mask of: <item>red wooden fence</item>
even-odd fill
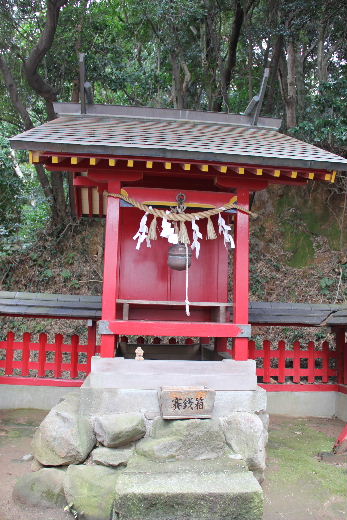
[[[57,334],[53,343],[49,343],[47,334],[41,332],[38,343],[32,342],[31,334],[27,332],[23,334],[22,341],[16,341],[14,332],[9,332],[5,341],[0,341],[0,383],[19,384],[43,384],[69,386],[79,386],[90,371],[91,357],[100,351],[96,343],[95,327],[90,327],[88,333],[88,340],[86,345],[80,344],[80,336],[74,335],[69,343],[64,342],[62,334]],[[250,339],[249,344],[249,358],[257,360],[257,374],[259,382],[264,387],[274,390],[290,386],[296,389],[304,384],[307,389],[317,390],[338,385],[347,385],[347,356],[346,345],[338,350],[326,341],[321,344],[316,344],[312,341],[305,346],[295,341],[292,347],[280,340],[276,345],[265,339],[261,345]],[[141,344],[145,340],[140,336],[136,341]],[[153,343],[160,343],[160,338],[154,338]],[[193,339],[187,338],[186,344],[192,343]],[[175,344],[175,339],[171,338],[169,344]]]
[[[258,377],[262,383],[277,383],[281,384],[288,383],[314,384],[321,383],[326,384],[330,383],[335,384],[347,384],[347,357],[345,348],[338,351],[326,341],[321,344],[316,344],[311,340],[306,347],[302,345],[297,340],[292,347],[286,345],[285,341],[281,340],[276,345],[267,340],[263,341],[262,346],[257,346],[255,341],[249,340],[249,358],[257,360],[257,373]]]
[[[37,384],[38,380],[44,380],[46,384],[55,384],[65,386],[79,386],[90,371],[91,365],[91,357],[97,353],[99,348],[96,344],[95,332],[91,327],[88,332],[88,341],[86,345],[80,344],[80,339],[78,335],[72,335],[70,344],[65,342],[62,334],[56,334],[54,343],[49,343],[47,334],[41,332],[38,343],[32,342],[31,334],[27,332],[23,334],[22,341],[16,341],[14,332],[9,332],[5,341],[0,341],[0,382],[19,384]]]

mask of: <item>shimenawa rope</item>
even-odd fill
[[[139,209],[156,217],[163,218],[167,220],[177,221],[182,222],[187,221],[191,221],[199,219],[208,218],[229,209],[236,209],[251,216],[256,217],[257,215],[231,202],[227,203],[220,207],[193,213],[175,213],[153,208],[141,203],[132,198],[120,193],[112,193],[106,192],[107,195],[115,198],[119,198]]]

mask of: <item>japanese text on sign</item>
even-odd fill
[[[215,396],[215,391],[213,390],[202,387],[162,387],[160,394],[160,406],[162,417],[166,419],[193,418],[208,418],[212,416]]]

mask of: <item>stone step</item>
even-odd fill
[[[93,357],[90,376],[90,385],[94,388],[120,388],[143,389],[158,389],[163,386],[204,386],[216,390],[228,390],[251,391],[257,389],[257,380],[254,360],[240,361],[231,360],[213,361],[152,360],[137,361],[133,359],[115,358],[103,358]]]
[[[137,457],[120,475],[116,484],[116,498],[114,506],[115,517],[124,520],[254,520],[261,520],[263,512],[263,492],[253,474],[245,469],[244,462],[239,460],[226,460],[225,458],[205,461],[182,461],[163,463],[156,463]]]

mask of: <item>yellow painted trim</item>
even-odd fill
[[[128,197],[128,193],[123,187],[121,190],[121,194],[124,196]]]
[[[134,161],[132,160],[127,160],[127,167],[133,167],[134,163]]]
[[[325,181],[331,181],[331,176],[332,178],[331,174],[325,174]]]
[[[191,164],[187,163],[183,164],[183,169],[186,171],[190,171],[191,167]]]
[[[109,165],[110,167],[114,167],[116,164],[116,159],[109,159]]]
[[[148,206],[150,205],[155,206],[177,207],[177,201],[143,201],[142,203]],[[214,205],[202,203],[188,203],[187,202],[186,207],[197,208],[206,208],[213,209],[217,206]]]
[[[153,166],[153,162],[151,161],[146,161],[146,168],[152,168]]]
[[[227,171],[227,166],[223,166],[225,165],[221,166],[217,166],[217,170],[218,170],[222,173],[226,173]]]
[[[296,177],[297,179],[298,172],[296,171],[292,171],[291,174],[291,178],[295,179]]]
[[[263,170],[261,169],[256,169],[256,175],[262,175],[263,174]]]
[[[165,162],[164,164],[164,168],[168,170],[171,169],[172,165],[171,162]]]
[[[31,164],[36,163],[38,163],[40,160],[40,152],[34,151],[29,151],[29,161]]]
[[[92,166],[94,166],[98,164],[99,160],[98,158],[92,157],[89,160],[89,164]]]
[[[63,160],[63,158],[59,156],[52,156],[52,164],[57,164]]]
[[[315,175],[314,172],[309,172],[308,176],[309,180],[313,180]]]
[[[71,157],[70,161],[71,163],[71,165],[77,165],[82,159],[81,157],[77,157],[73,156],[75,157]]]
[[[245,173],[245,169],[243,167],[239,167],[238,170],[238,174],[244,174]]]
[[[332,173],[331,179],[331,183],[334,183],[335,181],[336,175],[337,173],[338,172],[334,171]]]
[[[204,165],[200,165],[200,167],[201,171],[206,172],[208,171],[209,167],[207,164],[202,164]]]
[[[274,177],[280,177],[281,171],[279,170],[274,170]]]

